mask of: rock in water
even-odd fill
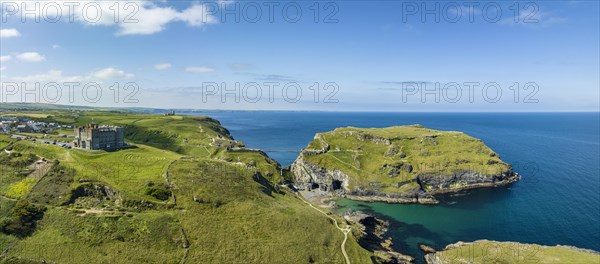
[[[434,253],[437,251],[434,248],[425,244],[420,243],[418,244],[420,249],[420,250],[426,253]]]

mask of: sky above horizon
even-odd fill
[[[597,1],[514,2],[438,1],[349,1],[339,2],[317,1],[278,2],[258,1],[96,1],[1,1],[0,72],[1,81],[0,102],[32,102],[98,106],[249,110],[398,111],[598,111],[600,107],[600,7]]]

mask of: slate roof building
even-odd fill
[[[112,149],[117,149],[125,146],[124,139],[124,130],[122,127],[114,126],[100,126],[96,124],[89,124],[86,126],[75,128],[75,142],[74,140],[75,147],[91,150]]]

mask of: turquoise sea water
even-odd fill
[[[357,202],[345,200],[338,200],[343,209],[352,208],[372,213],[391,221],[390,232],[397,250],[419,257],[418,243],[426,243],[438,248],[457,241],[471,241],[479,239],[486,239],[554,245],[558,244],[569,245],[600,251],[600,126],[598,113],[317,113],[295,112],[202,112],[221,121],[236,139],[244,141],[248,146],[269,150],[299,150],[308,144],[315,134],[345,126],[370,127],[383,127],[395,125],[421,124],[434,129],[457,130],[481,139],[522,175],[522,180],[508,187],[476,190],[439,197],[441,204],[432,206]],[[291,164],[298,153],[286,152],[270,152],[270,156],[284,165]]]

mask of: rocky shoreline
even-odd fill
[[[334,196],[358,201],[394,203],[405,204],[422,204],[429,205],[438,204],[439,202],[433,195],[459,192],[471,189],[482,188],[490,188],[508,185],[520,180],[521,176],[510,169],[499,175],[483,175],[478,173],[467,171],[458,172],[452,175],[444,176],[424,175],[420,175],[413,181],[418,183],[419,188],[415,189],[403,194],[390,194],[377,190],[370,190],[362,188],[349,189],[349,183],[351,177],[336,169],[330,170],[311,163],[305,159],[301,155],[290,167],[295,177],[294,181],[296,189],[308,191],[317,190]]]
[[[476,183],[449,190],[442,190],[428,191],[427,194],[431,196],[405,197],[396,197],[373,195],[341,195],[340,197],[346,198],[351,200],[369,202],[383,202],[387,203],[410,204],[418,204],[431,205],[440,203],[434,196],[435,195],[451,193],[454,193],[467,190],[481,188],[492,188],[504,186],[508,185],[520,180],[520,175],[515,173],[514,175],[501,181],[497,182],[488,182]]]
[[[379,218],[361,211],[354,211],[350,209],[341,216],[348,222],[352,224],[355,228],[353,234],[360,246],[374,253],[372,260],[374,264],[408,264],[413,263],[414,259],[412,256],[406,255],[396,251],[392,248],[393,242],[391,237],[386,236],[389,229],[389,221]],[[334,201],[340,196],[335,196],[330,193],[318,190],[311,191],[298,191],[304,198],[313,204],[322,208],[326,208],[331,210],[336,208],[338,204]]]
[[[356,201],[373,202],[397,203],[400,204],[413,204],[417,203],[418,204],[431,205],[440,203],[434,198],[424,198],[426,197],[421,198],[417,197],[413,198],[396,197],[378,196],[367,196],[349,195],[345,195],[341,197]]]
[[[413,263],[414,259],[413,257],[397,252],[392,248],[393,242],[391,237],[385,237],[389,227],[389,222],[375,217],[360,211],[352,211],[350,210],[344,214],[344,218],[348,221],[353,223],[359,227],[357,238],[359,244],[364,248],[374,253],[372,259],[373,263],[380,264],[408,264]]]

